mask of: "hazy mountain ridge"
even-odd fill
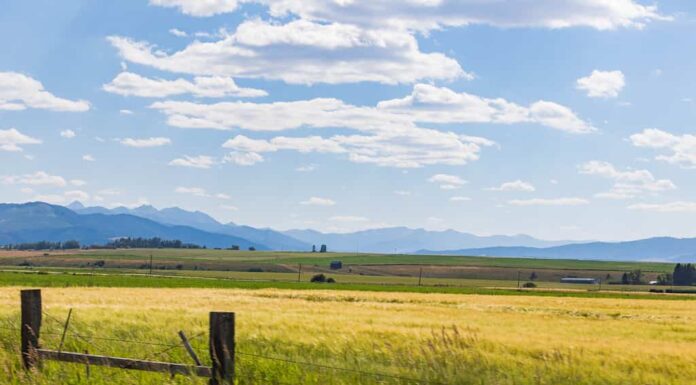
[[[693,262],[696,258],[696,238],[655,237],[646,239],[620,242],[596,242],[573,244],[544,248],[522,247],[500,247],[474,248],[455,250],[419,250],[418,254],[487,256],[553,258],[568,259],[576,259],[635,260],[646,260],[684,262]]]
[[[199,211],[189,211],[176,207],[158,209],[148,204],[131,209],[124,207],[118,207],[111,209],[97,206],[93,207],[86,207],[77,201],[66,206],[79,214],[97,213],[107,215],[128,214],[144,218],[167,225],[180,225],[192,227],[204,231],[242,238],[255,243],[261,244],[270,249],[279,250],[306,251],[311,250],[311,245],[271,229],[260,229],[248,226],[242,226],[232,223],[222,224],[207,214]]]
[[[167,225],[141,217],[127,214],[117,214],[107,215],[99,213],[87,214],[80,214],[62,206],[53,205],[41,202],[32,202],[20,204],[0,204],[0,244],[7,244],[27,242],[76,240],[85,245],[106,243],[111,239],[119,237],[158,237],[172,240],[177,239],[187,243],[193,243],[210,247],[229,247],[236,244],[242,248],[254,247],[261,250],[268,248],[264,245],[238,237],[208,232],[188,226],[174,225]]]
[[[431,231],[423,229],[412,229],[404,227],[393,227],[389,228],[365,230],[351,233],[323,233],[313,230],[289,230],[282,233],[311,244],[327,244],[331,251],[362,251],[392,253],[414,252],[423,249],[453,250],[457,249],[500,246],[548,247],[567,244],[574,241],[546,241],[537,239],[527,235],[504,236],[506,235],[480,236],[451,230],[439,231]]]

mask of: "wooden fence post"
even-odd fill
[[[210,334],[209,347],[212,364],[211,378],[208,385],[214,385],[233,384],[234,380],[235,352],[235,314],[227,312],[210,312]]]
[[[21,349],[22,361],[25,369],[33,369],[39,362],[39,356],[37,350],[39,347],[39,341],[42,315],[41,290],[21,290]]]

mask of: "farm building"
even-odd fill
[[[567,277],[563,277],[565,278],[561,278],[560,282],[562,283],[581,284],[597,284],[598,280],[594,278],[587,278]]]

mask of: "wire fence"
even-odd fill
[[[268,355],[236,349],[235,355],[240,358],[255,360],[265,360],[290,365],[324,371],[342,372],[349,373],[363,377],[370,377],[376,379],[387,379],[405,383],[431,385],[447,385],[447,382],[403,376],[396,374],[358,369],[300,360],[274,355]],[[103,337],[83,334],[70,330],[66,330],[65,335],[77,338],[89,346],[93,352],[102,351],[108,351],[111,346],[107,347],[101,344],[116,342],[131,345],[164,348],[154,352],[148,352],[143,359],[146,360],[163,357],[178,349],[185,351],[185,346],[181,343],[166,343],[151,341],[111,337]],[[6,325],[0,323],[0,330],[12,331],[17,333],[21,332],[21,328],[9,319],[2,320]],[[67,322],[44,312],[42,312],[46,319],[59,325],[63,328]],[[265,379],[256,375],[256,371],[251,370],[248,373],[239,371],[238,376],[246,378]],[[63,336],[63,332],[42,331],[41,336]],[[208,351],[192,345],[192,350],[205,357]],[[199,333],[190,337],[188,341],[196,341],[205,336],[207,333]],[[285,383],[277,379],[273,379],[273,383],[280,384]],[[246,365],[240,365],[238,369],[243,369]]]

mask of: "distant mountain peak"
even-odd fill
[[[85,208],[85,206],[79,201],[76,200],[66,206],[68,209],[75,210],[80,210]]]

